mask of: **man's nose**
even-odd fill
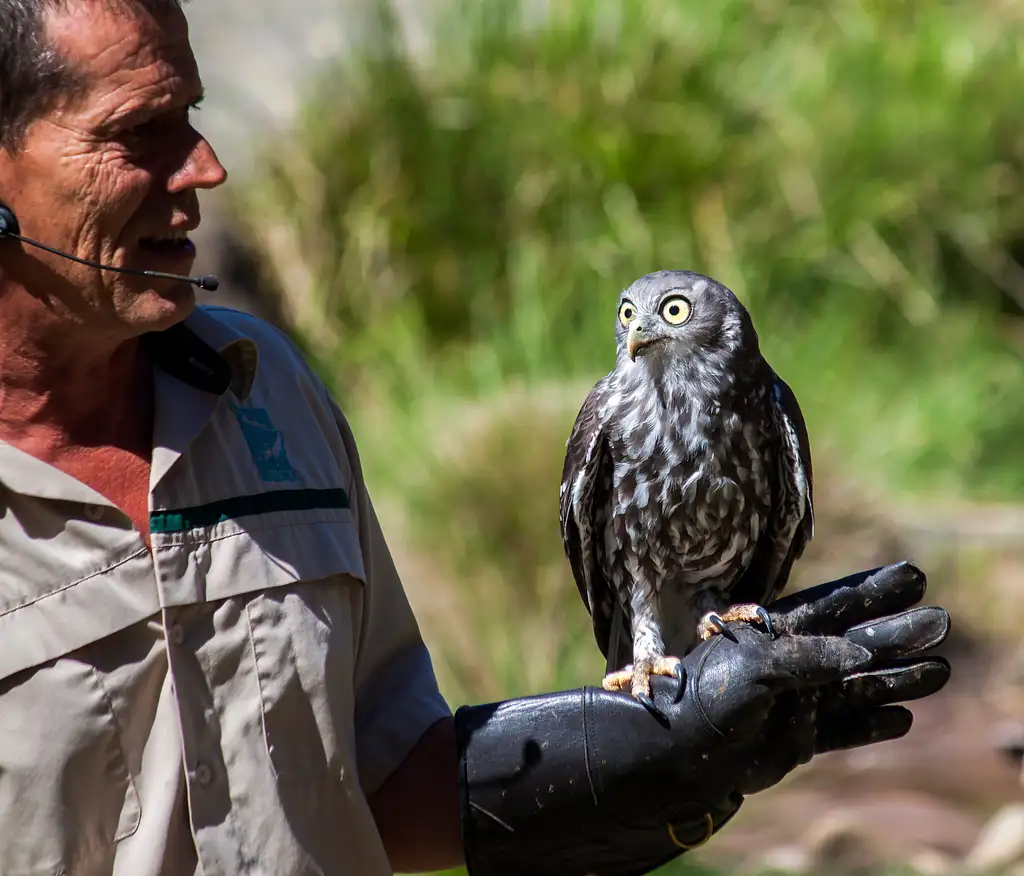
[[[169,190],[173,193],[191,189],[212,189],[224,183],[227,178],[227,171],[217,157],[210,143],[203,136],[198,136],[180,170],[175,173],[170,181]]]

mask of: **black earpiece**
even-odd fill
[[[16,235],[20,235],[20,226],[16,217],[12,210],[5,205],[0,204],[0,238]]]

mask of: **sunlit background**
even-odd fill
[[[586,391],[613,365],[617,292],[651,269],[686,268],[710,274],[736,291],[752,312],[767,357],[800,397],[811,436],[817,483],[817,536],[791,581],[795,589],[887,561],[914,558],[930,575],[930,594],[953,613],[955,680],[945,692],[913,707],[918,721],[907,739],[868,750],[827,756],[754,799],[712,844],[660,872],[921,873],[1024,873],[1024,798],[1019,777],[1024,738],[1024,589],[1024,6],[996,0],[668,2],[405,2],[392,17],[382,5],[332,0],[194,0],[186,7],[209,96],[198,121],[233,173],[228,186],[208,197],[199,269],[220,272],[224,302],[265,315],[298,340],[347,411],[357,434],[370,487],[451,705],[598,682],[604,669],[558,535],[558,487],[566,436]]]

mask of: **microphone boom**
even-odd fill
[[[0,238],[8,238],[15,239],[84,265],[104,270],[141,276],[177,280],[189,283],[208,291],[215,291],[219,286],[219,280],[211,275],[193,277],[156,271],[135,269],[106,265],[78,257],[21,235],[18,222],[11,209],[0,204]]]

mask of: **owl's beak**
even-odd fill
[[[639,351],[655,339],[646,331],[642,322],[638,319],[632,322],[629,329],[627,339],[627,353],[634,362]]]

